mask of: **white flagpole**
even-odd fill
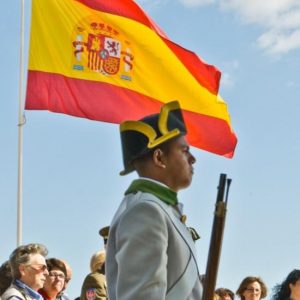
[[[22,223],[23,215],[22,217],[23,195],[23,126],[25,123],[23,99],[23,66],[24,58],[23,60],[24,52],[24,27],[25,11],[24,13],[25,7],[25,0],[21,0],[21,13],[20,36],[20,48],[19,57],[20,62],[19,79],[19,104],[18,139],[18,176],[17,199],[17,246],[20,246],[22,243]]]

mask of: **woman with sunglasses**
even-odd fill
[[[65,264],[60,260],[53,258],[51,258],[46,260],[46,262],[49,274],[46,277],[45,283],[42,289],[39,290],[39,293],[43,296],[44,300],[55,300],[58,295],[59,294],[60,294],[64,287],[67,274]]]
[[[265,284],[260,277],[249,276],[245,278],[244,278],[239,287],[236,293],[239,296],[241,300],[259,300],[265,298],[267,295],[267,288]]]
[[[294,270],[290,272],[286,278],[282,283],[275,286],[273,290],[274,292],[272,299],[273,300],[300,300],[300,270],[294,269]]]

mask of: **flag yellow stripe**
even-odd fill
[[[157,35],[157,34],[147,27],[133,20],[118,16],[97,11],[87,7],[78,2],[70,0],[53,0],[49,1],[39,0],[33,0],[31,32],[29,69],[39,71],[60,74],[68,77],[86,80],[98,81],[129,89],[150,97],[154,97],[164,103],[173,100],[179,100],[182,108],[186,110],[223,119],[230,125],[230,122],[226,104],[220,97],[213,94],[199,84],[174,54]],[[132,62],[133,66],[131,80],[122,80],[119,75],[105,75],[95,71],[82,71],[73,69],[75,48],[72,42],[76,41],[76,33],[80,24],[89,25],[88,20],[96,20],[109,25],[119,33],[117,39],[122,38],[130,42],[134,57]],[[149,56],[156,59],[149,60]]]

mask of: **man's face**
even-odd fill
[[[32,254],[28,263],[19,265],[21,276],[20,280],[32,289],[36,291],[43,287],[48,273],[47,267],[45,259],[42,255],[38,254]]]
[[[177,192],[179,189],[185,188],[189,186],[192,180],[193,172],[193,165],[196,161],[195,157],[191,154],[189,150],[189,146],[186,141],[184,137],[182,136],[170,142],[170,147],[168,152],[165,156],[165,162],[167,174],[166,184],[173,190]]]

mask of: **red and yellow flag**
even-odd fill
[[[141,118],[147,114],[159,112],[161,104],[174,100],[179,100],[188,129],[188,140],[192,146],[232,158],[237,141],[236,137],[232,129],[226,103],[218,95],[220,72],[213,66],[207,64],[193,53],[172,42],[133,0],[32,0],[32,12],[29,65],[26,100],[25,108],[35,110],[47,110],[90,119],[114,123],[119,123],[125,120]]]

